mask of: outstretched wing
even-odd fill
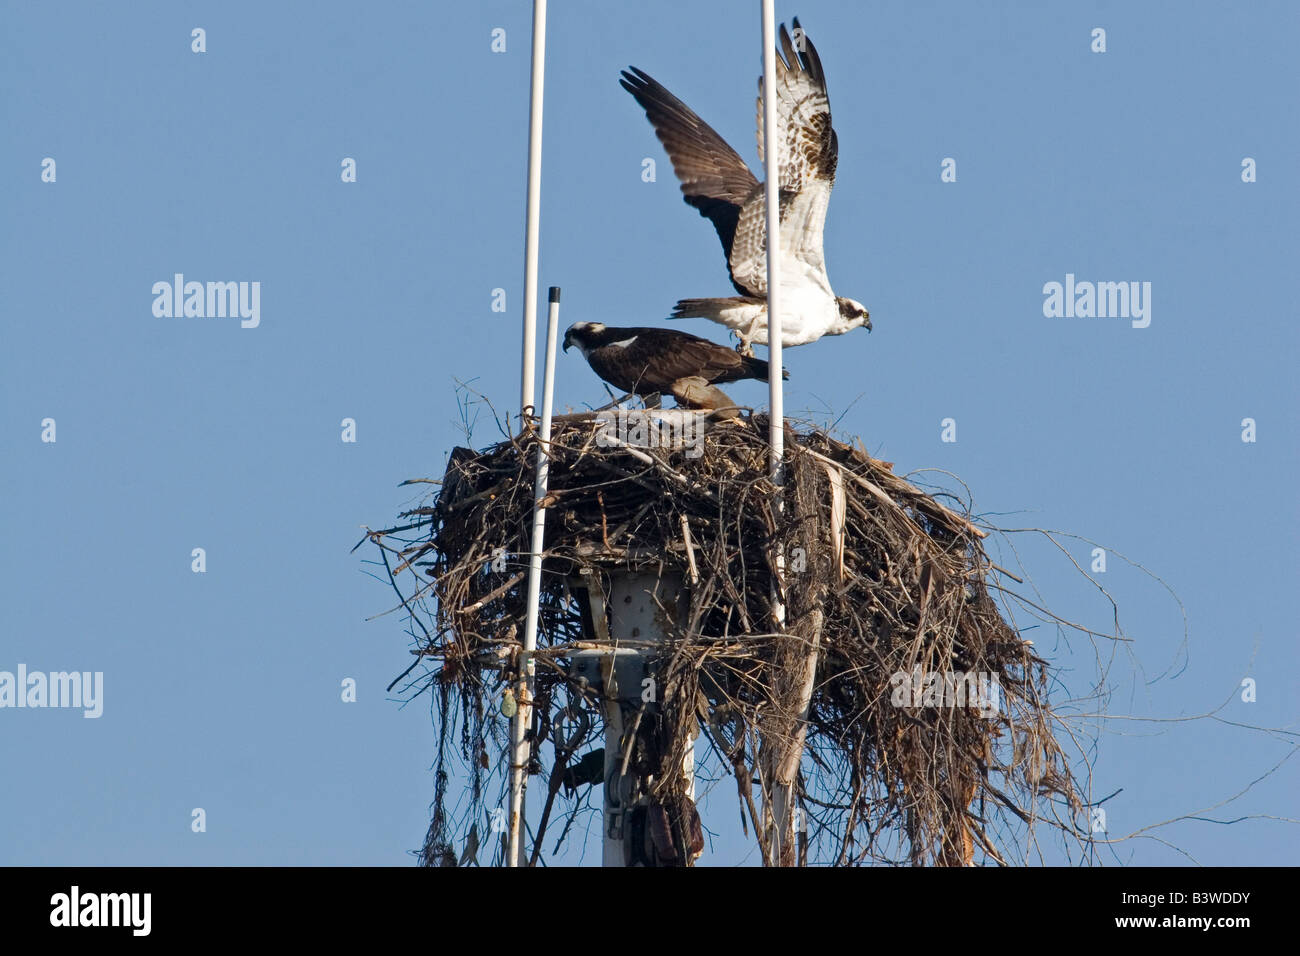
[[[800,191],[808,184],[819,180],[833,183],[837,162],[837,140],[833,129],[823,67],[816,49],[795,18],[793,22],[794,40],[783,24],[780,28],[781,49],[775,57],[780,181],[781,190]],[[761,74],[758,80],[759,94],[756,101],[757,119],[757,142],[760,161],[765,157]]]
[[[823,237],[827,207],[836,172],[838,145],[832,123],[824,73],[818,52],[795,18],[793,38],[782,24],[775,79],[777,104],[781,242],[783,258],[794,257],[819,272],[824,270]],[[766,294],[766,229],[764,200],[760,191],[740,212],[730,264],[735,281],[761,294]],[[757,103],[757,137],[760,159],[765,153],[761,75]]]
[[[733,257],[733,241],[741,211],[755,194],[761,196],[759,183],[743,160],[719,134],[680,100],[642,70],[632,66],[621,74],[621,84],[641,105],[671,160],[686,202],[696,208],[713,223],[729,264]],[[748,291],[733,276],[733,282],[741,293]]]

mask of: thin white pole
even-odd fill
[[[546,0],[534,0],[533,11],[526,225],[525,248],[524,305],[522,347],[522,374],[520,400],[520,416],[533,412],[535,396],[535,348],[540,202],[541,153],[543,120],[543,98],[545,63]]]
[[[773,500],[773,512],[779,518],[783,511],[783,500],[780,489],[783,482],[783,444],[784,432],[780,290],[779,195],[780,179],[776,92],[776,40],[773,0],[760,0],[762,9],[764,144],[767,251],[767,297],[769,358],[770,442],[769,472],[776,489]],[[783,548],[778,542],[776,552],[777,580],[778,586],[784,566]],[[784,622],[784,607],[778,599],[773,604],[778,626]]]
[[[784,516],[784,427],[780,290],[779,193],[780,182],[779,153],[780,131],[777,124],[776,78],[776,35],[773,0],[760,0],[762,21],[765,191],[767,250],[767,300],[769,363],[770,445],[769,474],[774,486],[771,506],[774,519],[779,526]],[[776,781],[765,781],[772,826],[768,833],[771,858],[779,866],[782,858],[782,845],[788,841],[785,825],[790,813],[790,792]],[[774,578],[772,588],[773,626],[779,632],[784,630],[786,614],[782,596],[785,567],[783,543],[778,538],[774,545]]]
[[[512,748],[510,793],[511,803],[507,852],[507,866],[522,866],[525,859],[522,841],[524,798],[531,747],[526,736],[531,723],[535,668],[533,656],[536,648],[543,547],[547,509],[541,505],[548,491],[549,467],[549,446],[551,435],[560,289],[552,286],[549,291],[549,303],[542,416],[534,494],[534,512],[528,586],[527,620],[515,694],[517,708],[512,727]]]

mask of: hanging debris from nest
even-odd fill
[[[700,431],[656,443],[604,413],[557,416],[551,442],[532,745],[534,771],[549,776],[546,810],[533,837],[532,861],[538,860],[555,803],[566,808],[561,843],[589,798],[599,802],[598,701],[570,665],[575,654],[611,644],[583,582],[601,585],[612,573],[651,572],[685,582],[683,606],[667,616],[670,639],[656,651],[654,738],[632,761],[650,796],[642,845],[664,865],[687,865],[704,847],[683,767],[701,734],[735,778],[737,803],[769,863],[794,862],[768,856],[770,823],[758,810],[775,785],[792,785],[804,809],[802,860],[839,865],[879,861],[932,865],[1008,862],[1007,844],[1029,845],[1035,825],[1047,824],[1082,846],[1087,840],[1078,778],[1057,741],[1060,722],[1047,701],[1049,668],[1004,616],[1011,575],[992,563],[982,544],[989,530],[893,473],[892,466],[815,428],[787,428],[784,515],[772,515],[766,419],[695,418]],[[489,825],[482,794],[509,776],[502,690],[517,666],[525,600],[538,436],[527,430],[483,451],[455,449],[437,495],[394,528],[369,533],[413,623],[417,660],[427,668],[417,687],[434,687],[440,724],[439,787],[423,859],[436,864]],[[453,825],[443,777],[457,752],[472,797]],[[772,628],[773,554],[784,552],[786,625]],[[573,714],[587,713],[587,731],[575,732]]]

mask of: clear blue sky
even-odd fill
[[[104,714],[94,721],[68,710],[0,710],[0,864],[408,864],[428,822],[433,744],[427,697],[403,708],[383,690],[410,659],[396,616],[365,623],[391,600],[349,548],[415,500],[401,479],[439,475],[459,433],[454,380],[469,380],[504,410],[517,401],[530,4],[9,3],[0,23],[2,269],[0,669],[103,671]],[[970,484],[977,508],[1010,525],[1067,529],[1125,553],[1160,575],[1185,601],[1190,635],[1166,590],[1112,555],[1106,577],[1135,645],[1113,666],[1111,713],[1172,719],[1224,708],[1226,721],[1294,729],[1297,716],[1297,344],[1297,7],[1292,3],[832,3],[777,4],[780,19],[798,15],[823,56],[841,151],[825,246],[835,289],[869,305],[876,330],[788,351],[787,411],[838,424],[902,470],[947,468]],[[758,4],[560,2],[550,4],[541,283],[564,286],[563,321],[656,324],[679,296],[731,294],[712,228],[688,208],[643,114],[617,83],[619,69],[638,64],[687,101],[753,163]],[[1108,722],[1099,740],[1095,784],[1114,836],[1222,801],[1276,764],[1292,743],[1225,723]],[[1205,863],[1295,863],[1300,837],[1292,824],[1187,822],[1157,832]],[[1152,323],[1044,317],[1042,286],[1065,278],[1152,283]],[[152,286],[180,272],[197,281],[260,281],[262,321],[154,317]],[[1050,546],[1018,542],[1047,604],[1105,631],[1109,606]],[[1212,817],[1296,814],[1300,759]],[[725,784],[706,808],[713,862],[751,861]],[[1090,645],[1036,637],[1082,694],[1095,668]],[[604,398],[596,377],[571,353],[560,367],[558,401],[576,406]],[[1150,865],[1187,859],[1155,841],[1129,841],[1110,859]],[[1234,696],[1243,677],[1258,679],[1256,704]],[[958,442],[940,442],[940,420],[957,419]],[[1107,53],[1089,52],[1093,27],[1107,30]],[[339,701],[344,677],[358,681],[358,703]],[[759,405],[764,387],[748,382],[734,394]],[[191,573],[191,549],[206,548],[207,573]],[[339,181],[343,158],[356,158],[358,182]],[[643,157],[659,161],[657,183],[641,181]],[[957,182],[939,182],[944,157],[957,160]],[[1258,182],[1241,182],[1242,158],[1257,160]],[[192,28],[206,29],[207,53],[191,53]],[[192,808],[206,809],[207,833],[191,833]],[[357,443],[340,441],[342,419],[357,420]],[[57,443],[40,441],[44,418],[57,420]],[[506,53],[489,50],[494,27],[506,29]],[[507,312],[490,311],[495,287],[507,289]],[[1258,441],[1240,441],[1245,417],[1257,420]],[[44,158],[57,161],[57,182],[40,181]],[[719,337],[702,319],[684,328]]]

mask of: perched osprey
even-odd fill
[[[781,323],[783,347],[797,346],[871,325],[867,309],[855,300],[834,295],[823,260],[824,222],[837,164],[837,138],[832,126],[823,68],[817,52],[795,18],[793,40],[782,24],[776,62],[776,79],[780,177]],[[765,190],[733,148],[673,94],[639,68],[623,72],[621,82],[643,108],[671,160],[686,201],[713,223],[721,242],[737,297],[683,299],[677,302],[672,318],[705,317],[733,329],[747,353],[751,343],[768,344]],[[757,137],[760,160],[763,152],[763,114],[760,76]]]
[[[739,354],[734,350],[688,333],[652,327],[608,327],[600,323],[579,322],[569,327],[562,342],[565,352],[573,345],[580,350],[595,373],[610,384],[626,392],[644,396],[662,393],[673,394],[681,403],[695,406],[713,404],[704,396],[722,395],[712,385],[750,378],[767,381],[769,365],[766,361]]]

